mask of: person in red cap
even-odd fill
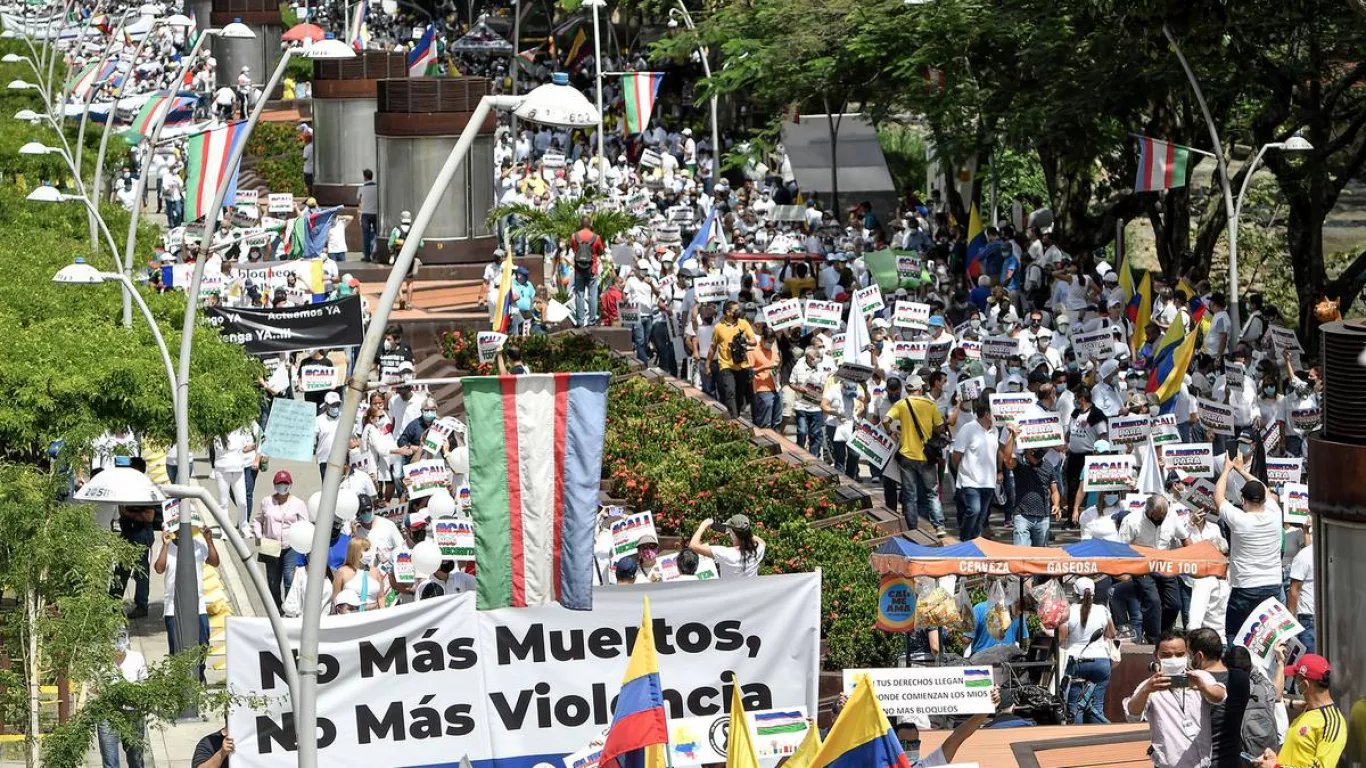
[[[257,540],[258,558],[265,567],[266,579],[271,596],[279,609],[293,582],[294,567],[285,567],[295,561],[295,554],[289,544],[288,531],[294,523],[308,520],[308,510],[304,501],[292,495],[292,476],[288,471],[280,470],[275,473],[273,480],[273,494],[262,500],[258,512],[252,520],[252,534]]]
[[[1305,654],[1295,663],[1286,667],[1285,673],[1304,698],[1305,710],[1291,725],[1279,754],[1267,748],[1254,764],[1258,768],[1330,768],[1337,765],[1346,746],[1348,730],[1346,719],[1333,701],[1329,691],[1331,680],[1331,666],[1325,657],[1315,654]]]

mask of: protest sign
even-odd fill
[[[718,275],[698,278],[694,280],[694,294],[697,301],[703,303],[717,302],[726,300],[729,295],[726,278]]]
[[[981,344],[981,356],[984,361],[1003,361],[1012,356],[1019,354],[1019,343],[1017,339],[1007,336],[998,336],[985,338]]]
[[[1129,493],[1124,496],[1122,503],[1124,509],[1130,514],[1142,514],[1146,508],[1148,498],[1148,494],[1142,493]]]
[[[1305,407],[1292,409],[1290,415],[1290,423],[1298,430],[1304,432],[1310,432],[1318,429],[1321,421],[1321,410],[1316,404]]]
[[[911,341],[894,341],[893,346],[894,358],[898,367],[904,362],[920,362],[926,359],[928,347],[928,342],[923,340],[913,340]]]
[[[915,256],[899,255],[896,258],[896,265],[899,281],[913,280],[918,279],[922,271],[922,266],[921,259]]]
[[[980,376],[966,379],[959,382],[958,387],[959,398],[967,400],[974,400],[982,394],[985,386],[984,378]]]
[[[1262,442],[1267,452],[1271,452],[1277,450],[1281,443],[1283,436],[1283,431],[1282,422],[1276,421],[1268,425],[1261,433]]]
[[[860,288],[854,292],[854,301],[865,317],[871,316],[886,307],[882,296],[880,287],[875,283],[864,288]]]
[[[1015,424],[1020,429],[1016,441],[1017,447],[1024,449],[1035,448],[1050,448],[1064,445],[1065,441],[1059,414],[1046,412],[1031,412],[1016,417]]]
[[[1199,478],[1214,477],[1213,446],[1209,443],[1175,443],[1163,445],[1160,449],[1166,471],[1174,471],[1183,476],[1191,476]]]
[[[1229,406],[1200,398],[1197,402],[1197,412],[1199,420],[1208,431],[1228,436],[1234,436],[1234,416],[1233,409]]]
[[[472,508],[472,498],[470,489],[468,484],[461,484],[457,490],[456,497],[457,504],[460,509],[467,512]]]
[[[1309,490],[1307,484],[1297,483],[1287,483],[1282,487],[1281,498],[1284,523],[1296,525],[1308,525],[1310,521]]]
[[[713,715],[680,719],[669,719],[668,724],[669,739],[667,764],[673,766],[725,764],[730,727],[730,714],[718,712]],[[749,720],[755,755],[762,761],[774,761],[793,754],[806,736],[809,725],[804,706],[775,710],[748,710],[744,713]]]
[[[463,434],[465,427],[457,420],[450,417],[444,417],[436,420],[429,427],[423,441],[423,448],[425,452],[434,456],[440,455],[447,446],[452,435],[458,432]]]
[[[856,679],[861,675],[867,674],[885,714],[892,717],[905,718],[918,716],[983,714],[995,712],[996,708],[992,701],[993,678],[991,666],[972,667],[944,667],[865,669],[844,669],[843,674],[843,693],[852,693]]]
[[[812,713],[817,705],[820,632],[820,575],[792,574],[686,585],[638,585],[630,589],[595,589],[593,611],[570,611],[556,605],[476,611],[474,594],[467,593],[348,616],[323,617],[319,642],[319,763],[330,768],[451,764],[451,754],[467,755],[474,765],[521,768],[557,761],[583,747],[610,722],[641,615],[642,597],[649,596],[667,717],[675,719],[723,714],[734,670],[741,670],[742,697],[757,710],[803,708]],[[231,617],[227,624],[227,685],[233,693],[228,726],[237,744],[232,763],[238,768],[292,768],[297,762],[291,723],[292,708],[276,643],[265,618]],[[285,629],[292,644],[299,641],[300,623],[288,620]]]
[[[464,519],[441,518],[433,522],[434,537],[443,557],[471,561],[475,559],[475,537],[473,520]]]
[[[270,213],[293,213],[295,209],[294,195],[291,193],[269,193],[267,196],[267,211]]]
[[[272,399],[271,409],[261,448],[261,455],[271,458],[313,462],[315,456],[317,405],[311,402],[282,397]]]
[[[879,426],[867,421],[863,421],[855,427],[848,446],[857,452],[867,460],[872,468],[882,470],[898,449],[898,440]]]
[[[331,390],[339,386],[337,370],[334,366],[310,365],[300,367],[300,379],[302,392],[314,392]]]
[[[1130,454],[1101,454],[1087,456],[1083,467],[1084,490],[1098,492],[1133,489],[1136,485],[1136,477],[1134,456]]]
[[[241,187],[236,190],[234,205],[236,207],[254,207],[258,206],[259,200],[259,190]]]
[[[1214,497],[1215,485],[1209,479],[1197,478],[1195,482],[1186,488],[1181,498],[1188,506],[1202,510],[1208,515],[1216,511],[1215,496]]]
[[[652,234],[656,243],[667,245],[674,245],[681,244],[681,228],[675,223],[662,222],[652,225]]]
[[[508,338],[506,334],[493,331],[479,331],[477,337],[477,343],[478,355],[480,363],[488,363],[494,361]]]
[[[764,307],[763,311],[765,323],[775,331],[779,331],[794,327],[800,327],[803,323],[802,309],[799,299],[788,299],[775,302]]]
[[[926,357],[926,363],[930,366],[937,366],[941,365],[946,361],[949,354],[952,343],[951,341],[944,341],[930,343],[927,348]]]
[[[1278,358],[1286,350],[1296,353],[1302,353],[1304,350],[1294,332],[1281,326],[1272,325],[1268,329],[1268,334]]]
[[[1227,386],[1230,388],[1242,389],[1244,385],[1246,376],[1246,367],[1242,364],[1234,362],[1229,362],[1225,364],[1225,374]]]
[[[1113,354],[1114,337],[1112,332],[1108,327],[1093,331],[1075,334],[1072,338],[1072,348],[1078,360],[1108,358]]]
[[[402,584],[413,584],[416,580],[416,575],[412,560],[411,552],[405,549],[400,549],[394,553],[394,565],[393,574],[396,582]]]
[[[836,302],[807,299],[804,306],[805,326],[813,328],[825,328],[837,330],[842,326],[842,305]]]
[[[1031,392],[1023,392],[1019,393],[994,393],[990,395],[990,406],[993,417],[1002,425],[1013,423],[1016,418],[1032,409],[1036,403],[1036,395]]]
[[[845,342],[847,337],[846,333],[835,333],[831,338],[831,344],[829,348],[832,358],[837,364],[841,363],[843,359]]]
[[[1247,648],[1254,658],[1264,664],[1271,657],[1276,644],[1300,634],[1304,628],[1281,602],[1272,596],[1265,600],[1254,609],[1234,635],[1234,641]]]
[[[445,462],[439,459],[430,459],[406,464],[403,469],[404,481],[408,489],[408,495],[410,499],[428,497],[440,489],[448,489],[450,482],[450,472]]]
[[[256,309],[216,306],[204,307],[208,325],[220,329],[224,340],[243,345],[249,354],[260,355],[307,350],[359,346],[363,339],[360,295],[352,295],[336,300],[303,306],[274,309]]]
[[[893,322],[894,327],[916,330],[927,330],[931,307],[927,304],[901,300],[895,301]]]
[[[541,157],[543,168],[563,168],[566,164],[566,157],[562,152],[552,151],[546,151]]]
[[[1150,418],[1152,441],[1155,446],[1171,443],[1183,442],[1176,424],[1176,418],[1174,414],[1164,414],[1156,416]]]
[[[639,165],[646,168],[658,168],[662,162],[662,158],[658,151],[650,149],[644,149],[639,159]]]
[[[623,299],[618,306],[620,325],[628,327],[638,325],[641,314],[640,308],[634,303]]]
[[[665,581],[675,581],[685,578],[679,569],[677,561],[678,553],[659,556],[660,569]],[[719,573],[714,560],[705,556],[698,556],[698,565],[694,574],[695,580],[706,580],[719,578]]]
[[[352,449],[349,456],[349,467],[355,472],[372,476],[372,479],[375,474],[373,455],[368,449]]]
[[[1280,486],[1290,483],[1298,483],[1302,482],[1304,458],[1282,458],[1266,457],[1267,482],[1274,486]]]
[[[982,358],[982,345],[980,341],[965,339],[960,342],[959,347],[964,351],[966,359],[979,360]]]
[[[885,575],[881,578],[879,590],[877,629],[887,632],[914,632],[914,615],[917,602],[914,579],[895,575]]]
[[[607,729],[604,730],[581,749],[563,758],[562,762],[563,768],[597,768],[600,762],[602,750],[606,742]]]
[[[1111,442],[1129,445],[1140,443],[1147,439],[1151,429],[1151,421],[1148,415],[1134,415],[1132,416],[1117,416],[1109,419],[1108,428],[1108,437]]]
[[[611,526],[613,545],[613,558],[619,558],[637,551],[639,540],[647,534],[657,538],[652,512],[646,511],[626,516],[613,522]]]

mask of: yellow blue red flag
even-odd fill
[[[648,598],[644,602],[642,623],[633,648],[599,762],[600,768],[665,768],[664,748],[668,741],[668,732]]]

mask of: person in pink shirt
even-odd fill
[[[272,598],[279,609],[292,584],[294,569],[284,565],[295,561],[295,553],[289,545],[288,532],[293,523],[308,520],[308,511],[305,502],[291,494],[292,477],[289,472],[282,470],[275,473],[273,481],[273,494],[262,500],[258,512],[252,519],[252,533],[257,542],[258,557],[265,567],[266,578]]]

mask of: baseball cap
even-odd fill
[[[336,392],[328,392],[324,399],[325,404],[341,404],[341,396]]]
[[[886,329],[890,328],[890,324],[885,318],[875,318],[870,322],[871,327]]]
[[[1119,364],[1115,359],[1108,359],[1103,362],[1099,369],[1099,373],[1102,379],[1107,378],[1118,370]]]
[[[412,363],[408,361],[403,361],[398,367],[399,372],[406,371],[413,371],[414,367]]]
[[[641,535],[638,540],[638,546],[653,545],[658,546],[659,543],[656,535],[648,532]]]
[[[924,382],[921,376],[912,373],[910,376],[906,377],[905,386],[908,391],[922,390],[924,386]]]
[[[1315,654],[1304,654],[1296,663],[1285,667],[1285,673],[1286,677],[1298,676],[1318,682],[1324,682],[1331,671],[1331,665],[1325,657]]]
[[[273,484],[287,483],[292,484],[292,476],[288,471],[280,470],[275,473],[273,480]]]
[[[932,315],[928,320],[928,325],[933,326],[944,326],[945,322],[943,317],[939,315]]]
[[[1079,597],[1090,591],[1094,596],[1095,592],[1095,583],[1092,579],[1085,577],[1079,577],[1073,583],[1073,591]]]
[[[423,528],[431,521],[431,514],[425,507],[422,509],[408,513],[408,525],[410,529],[415,530]]]
[[[751,521],[745,514],[734,514],[723,523],[724,529],[728,530],[743,531],[747,531],[751,529]]]

